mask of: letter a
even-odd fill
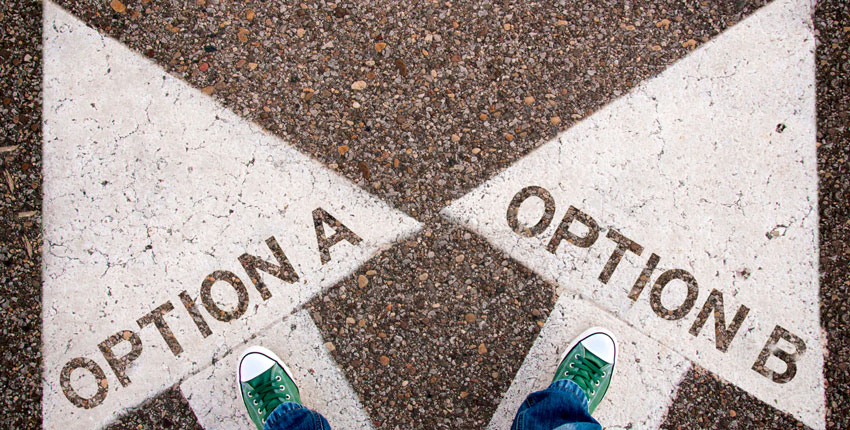
[[[347,241],[353,245],[358,245],[362,239],[322,208],[318,208],[313,211],[313,219],[321,261],[323,265],[330,261],[330,248],[337,243],[343,240]],[[334,229],[334,234],[326,238],[324,227],[325,223]]]

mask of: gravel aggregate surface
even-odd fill
[[[554,288],[474,234],[446,222],[429,226],[419,234],[376,256],[354,274],[308,306],[335,359],[362,400],[377,428],[482,428],[486,426],[554,304]]]
[[[134,410],[127,413],[109,425],[106,430],[126,430],[159,429],[166,430],[173,429],[188,430],[203,429],[198,423],[188,403],[178,388],[174,387],[165,391],[147,401]]]
[[[850,3],[839,0],[818,1],[815,16],[815,28],[818,39],[817,52],[817,117],[818,139],[820,265],[821,277],[821,323],[827,338],[824,374],[826,383],[827,428],[850,428],[850,327],[850,233],[850,130],[848,126],[850,111]]]
[[[356,272],[307,305],[334,356],[378,428],[481,428],[486,424],[553,306],[553,287],[470,232],[447,223],[436,212],[544,142],[655,74],[766,3],[756,0],[631,2],[391,2],[225,2],[218,0],[166,1],[58,1],[59,5],[255,122],[426,225],[422,232],[377,255]],[[0,146],[0,208],[4,221],[0,226],[0,308],[0,382],[3,387],[0,421],[9,428],[41,428],[41,238],[41,2],[11,0],[0,5],[0,117],[3,134]],[[850,428],[850,274],[850,174],[850,81],[850,4],[843,0],[821,0],[816,7],[821,294],[821,321],[825,331],[827,429]],[[697,367],[686,376],[665,421],[664,428],[793,428],[800,423]],[[195,417],[178,389],[169,389],[115,422],[111,428],[198,428]]]
[[[0,408],[0,422],[6,428],[40,428],[41,404],[41,279],[40,275],[41,227],[40,215],[41,197],[41,3],[28,1],[10,1],[0,4],[0,92],[0,127],[2,131],[0,146],[0,186],[4,198],[0,201],[0,211],[3,221],[0,225],[0,263],[2,267],[0,278],[0,380],[2,404]]]
[[[711,373],[699,367],[694,367],[685,377],[679,388],[676,399],[667,413],[666,421],[662,425],[663,429],[676,430],[703,428],[742,429],[785,429],[802,428],[805,426],[789,415],[775,409],[771,411],[767,405],[757,403],[757,407],[752,407],[756,401],[743,390],[720,379]]]

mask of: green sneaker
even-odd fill
[[[562,357],[553,381],[568,379],[576,383],[584,392],[588,400],[588,412],[592,414],[607,392],[613,373],[617,353],[616,338],[610,331],[600,328],[591,328],[579,335],[571,344]]]
[[[263,430],[265,421],[276,407],[285,402],[301,403],[298,389],[291,376],[291,372],[278,356],[266,349],[255,345],[243,352],[240,358],[237,373],[237,379],[240,396],[251,420],[259,430]]]

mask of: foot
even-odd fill
[[[237,371],[238,387],[241,398],[251,420],[256,426],[258,430],[263,430],[265,421],[276,407],[285,402],[291,402],[300,403],[299,391],[291,376],[291,373],[282,360],[269,350],[255,345],[243,352],[240,358]]]
[[[574,340],[562,357],[554,378],[552,382],[566,379],[574,382],[584,391],[588,400],[588,412],[592,414],[607,392],[613,374],[617,353],[616,338],[610,331],[600,328],[592,328],[585,331]]]

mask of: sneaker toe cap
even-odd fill
[[[601,359],[609,363],[613,363],[616,357],[616,344],[613,338],[609,335],[605,333],[595,333],[582,341],[581,344],[585,349]]]
[[[245,382],[255,378],[275,365],[275,363],[272,359],[261,353],[248,353],[241,361],[239,371],[240,382]]]

